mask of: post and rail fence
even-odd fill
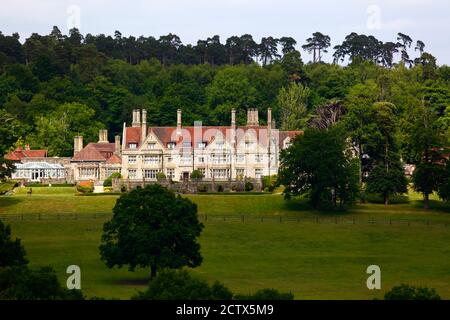
[[[316,215],[306,216],[262,215],[250,214],[199,214],[198,217],[203,222],[216,222],[220,221],[225,222],[256,223],[262,223],[269,222],[281,224],[286,223],[295,223],[300,224],[304,223],[321,224],[350,225],[366,225],[419,226],[434,226],[447,227],[450,225],[450,221],[445,221],[433,219],[406,219],[382,217],[355,217],[323,216]],[[101,219],[106,220],[112,217],[112,212],[102,212],[100,213],[30,213],[16,214],[0,213],[0,220],[5,221],[28,221],[73,220],[92,220]]]

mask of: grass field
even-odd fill
[[[385,290],[403,282],[436,288],[443,298],[450,299],[450,212],[448,207],[435,200],[433,204],[434,209],[427,212],[421,209],[420,195],[410,194],[410,202],[388,206],[373,204],[360,205],[346,213],[337,213],[312,211],[302,202],[287,202],[279,195],[192,195],[188,197],[198,204],[199,214],[211,216],[204,222],[205,228],[200,239],[204,263],[192,272],[211,281],[220,280],[237,293],[249,293],[259,288],[270,287],[293,292],[296,299],[364,299],[381,298]],[[11,220],[6,222],[12,226],[14,234],[22,239],[33,266],[51,264],[65,283],[65,270],[68,265],[78,264],[82,271],[82,288],[88,296],[112,297],[125,299],[145,287],[149,270],[130,272],[126,269],[109,269],[100,261],[98,251],[102,227],[106,217],[94,219],[62,220]],[[26,189],[17,189],[15,196],[0,196],[0,215],[19,214],[37,214],[76,213],[80,215],[111,212],[117,196],[79,196],[70,188],[34,188],[32,196],[26,195]],[[356,218],[357,224],[331,223],[316,224],[312,220],[288,221],[248,219],[243,222],[237,219],[223,221],[219,215],[230,215],[277,216],[306,218],[318,216],[324,220],[337,214],[341,220]],[[369,291],[365,285],[367,277],[365,270],[371,264],[380,265],[382,272],[382,291]],[[380,221],[388,219],[407,219],[414,223],[373,224],[366,223],[370,217]],[[424,221],[432,221],[429,227]]]

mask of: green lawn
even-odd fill
[[[427,212],[421,209],[418,196],[412,193],[410,203],[388,206],[373,204],[361,205],[344,214],[312,211],[302,202],[287,202],[279,195],[192,195],[188,197],[198,204],[199,213],[208,215],[208,221],[201,217],[205,227],[200,240],[204,261],[201,267],[194,269],[195,273],[209,280],[221,280],[235,292],[248,293],[264,287],[272,287],[285,291],[292,291],[297,299],[364,299],[381,298],[385,290],[402,282],[433,287],[445,298],[450,299],[450,214],[448,207],[438,202],[433,202],[434,209]],[[115,297],[126,299],[145,286],[148,270],[130,272],[125,269],[109,269],[99,260],[98,249],[102,226],[107,219],[103,216],[95,219],[61,220],[8,220],[15,234],[22,239],[33,266],[51,264],[65,283],[65,268],[71,264],[78,264],[82,270],[82,287],[88,296]],[[15,196],[0,196],[0,214],[46,214],[69,213],[85,214],[110,212],[117,196],[77,196],[73,188],[53,188],[34,188],[31,197],[19,188]],[[367,277],[364,269],[371,264],[380,265],[382,272],[382,291],[367,291],[365,284]],[[257,216],[280,215],[284,217],[301,217],[300,222],[284,220],[281,224],[277,219],[246,219],[244,223],[238,219],[221,219],[222,214],[243,214]],[[419,222],[410,225],[398,223],[368,225],[367,218],[374,218],[380,221],[388,219],[406,219]],[[349,221],[355,217],[357,224],[332,223],[331,215],[338,215],[340,219]],[[313,219],[304,221],[303,218],[319,216],[322,220],[331,219],[327,223],[315,224]],[[448,227],[442,224],[428,226],[421,221],[449,223]]]

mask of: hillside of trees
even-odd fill
[[[410,162],[417,158],[416,143],[420,116],[437,128],[441,145],[450,144],[450,67],[438,64],[423,42],[401,33],[391,42],[382,42],[372,36],[350,33],[342,43],[331,49],[331,37],[317,32],[299,43],[291,37],[265,37],[258,43],[248,34],[230,37],[223,44],[218,36],[198,41],[196,45],[184,45],[178,36],[171,34],[159,37],[123,37],[118,30],[113,36],[82,34],[75,28],[65,35],[55,26],[49,35],[32,34],[29,38],[20,40],[19,34],[5,35],[0,32],[0,120],[2,124],[2,150],[27,142],[33,148],[46,148],[51,156],[67,156],[72,154],[73,137],[81,133],[87,142],[97,140],[98,128],[109,128],[110,140],[114,134],[121,133],[123,122],[129,122],[132,108],[147,108],[149,125],[175,125],[177,108],[183,109],[183,123],[191,125],[196,120],[201,120],[206,125],[228,125],[230,121],[230,109],[236,107],[238,124],[244,124],[247,108],[259,108],[261,122],[265,121],[265,109],[272,106],[277,127],[288,130],[303,129],[327,113],[335,109],[353,121],[347,128],[354,141],[370,148],[368,135],[376,136],[370,107],[376,103],[388,103],[399,151],[403,160]],[[334,63],[322,62],[325,54],[333,55]]]

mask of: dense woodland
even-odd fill
[[[365,143],[372,127],[369,109],[376,102],[389,102],[401,154],[405,161],[412,162],[415,158],[413,143],[417,114],[426,110],[435,119],[441,135],[449,137],[450,107],[450,67],[439,65],[424,43],[401,33],[391,42],[384,43],[372,36],[350,33],[342,43],[331,49],[331,38],[319,32],[300,42],[290,37],[275,38],[266,36],[258,43],[248,34],[230,37],[223,44],[218,36],[198,41],[196,45],[184,45],[178,36],[171,34],[159,37],[123,37],[118,30],[111,36],[88,34],[84,36],[75,28],[65,35],[55,26],[49,35],[32,34],[28,39],[20,39],[18,34],[8,35],[0,34],[0,116],[3,123],[2,151],[15,145],[29,143],[31,147],[49,149],[49,155],[67,156],[72,153],[73,135],[82,134],[86,142],[96,140],[98,128],[104,127],[109,129],[110,138],[120,132],[124,121],[130,121],[131,110],[135,108],[147,108],[150,125],[175,125],[177,108],[183,109],[183,123],[191,125],[194,120],[202,120],[205,125],[229,124],[231,107],[237,108],[239,124],[245,123],[246,108],[259,108],[261,122],[264,122],[266,109],[272,106],[277,127],[288,130],[303,129],[314,122],[317,114],[329,111],[331,106],[355,121],[348,128],[355,142]],[[323,63],[324,54],[333,55],[334,63]]]

